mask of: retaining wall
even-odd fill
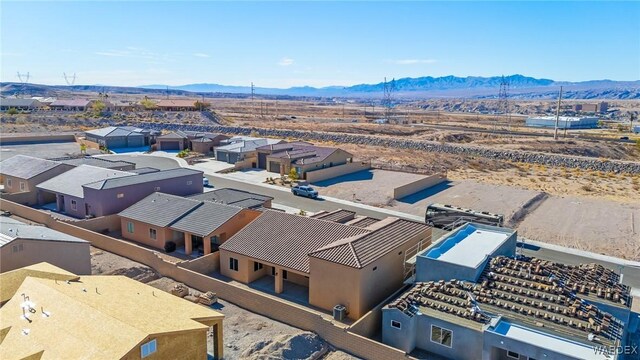
[[[423,190],[427,189],[440,183],[445,181],[446,177],[440,174],[435,174],[401,186],[397,187],[393,189],[393,198],[397,200]]]
[[[311,171],[305,173],[307,182],[312,183],[337,177],[353,173],[360,171],[367,170],[371,168],[370,162],[353,162],[345,164],[317,170]]]
[[[61,142],[75,142],[75,134],[60,134],[54,135],[48,134],[46,135],[31,135],[9,136],[0,136],[0,144],[5,145],[17,144],[38,143]]]

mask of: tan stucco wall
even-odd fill
[[[149,336],[131,350],[123,359],[130,360],[141,359],[141,346],[156,338],[157,346],[157,352],[144,359],[164,359],[168,360],[175,359],[207,359],[206,329],[186,332],[163,334]]]
[[[312,171],[308,171],[305,173],[306,179],[309,183],[317,182],[356,172],[370,169],[370,162],[354,162],[336,166],[331,167]]]
[[[90,243],[56,242],[52,241],[32,240],[16,239],[9,244],[0,248],[0,272],[4,272],[35,264],[42,262],[46,262],[76,274],[80,275],[91,274]],[[22,251],[13,252],[13,246],[19,247],[22,244]]]
[[[425,178],[397,187],[393,189],[393,199],[400,199],[420,191],[427,189],[440,183],[446,180],[446,176],[439,174],[435,174]]]
[[[323,168],[325,164],[325,168],[330,167],[337,166],[348,163],[348,160],[353,158],[353,155],[341,149],[337,149],[337,150],[327,157],[324,161],[320,163],[304,164],[298,167],[302,168],[303,172],[318,170]]]
[[[121,218],[121,230],[123,238],[147,245],[164,251],[165,241],[174,241],[178,247],[184,245],[184,238],[180,236],[173,237],[174,235],[174,231],[168,228],[157,227],[137,221],[125,218]],[[156,229],[156,239],[151,239],[149,236],[149,231],[150,227]],[[134,233],[128,233],[127,223],[131,221],[134,225]]]
[[[223,250],[220,250],[220,270],[221,274],[230,278],[237,281],[244,283],[249,283],[255,279],[253,274],[253,261],[248,257]],[[231,258],[238,259],[238,271],[231,270],[229,264],[229,259]]]
[[[192,142],[191,145],[193,151],[196,152],[204,154],[212,153],[213,152],[214,142],[212,141],[210,142]]]

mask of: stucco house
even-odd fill
[[[268,145],[281,143],[282,140],[262,138],[238,137],[236,138],[231,138],[225,141],[226,144],[215,148],[215,156],[216,160],[226,162],[230,164],[236,164],[242,162],[246,162],[248,167],[257,167],[257,148]]]
[[[3,286],[0,292],[0,318],[2,322],[0,349],[0,359],[204,359],[210,358],[223,359],[223,323],[224,315],[210,308],[189,301],[124,276],[77,275],[46,263],[42,263],[0,274],[0,282]],[[211,355],[208,355],[208,345],[211,345]]]
[[[12,109],[23,111],[29,111],[39,109],[45,105],[36,99],[30,99],[8,98],[0,98],[0,111],[6,111]]]
[[[90,243],[82,239],[50,229],[44,226],[32,225],[4,216],[0,216],[0,273],[6,272],[45,261],[69,271],[81,274],[91,274]]]
[[[119,213],[121,221],[122,236],[127,239],[160,249],[166,249],[167,242],[173,242],[176,248],[188,255],[194,253],[204,255],[217,251],[219,246],[241,229],[260,215],[259,211],[203,200],[199,200],[160,193],[153,193]]]
[[[272,172],[280,173],[281,175],[288,174],[292,168],[295,169],[300,179],[306,179],[307,172],[348,164],[353,162],[353,155],[350,153],[338,148],[317,146],[303,142],[296,142],[292,143],[287,143],[273,144],[257,147],[258,167],[266,170]]]
[[[149,146],[155,138],[158,132],[131,126],[120,126],[118,127],[110,126],[108,127],[91,130],[85,132],[85,138],[102,146],[110,149],[127,148],[139,148]]]
[[[0,162],[0,174],[5,193],[13,194],[18,193],[25,193],[25,196],[21,198],[21,203],[28,205],[34,205],[47,200],[53,200],[51,196],[49,199],[38,199],[36,185],[61,174],[73,168],[73,166],[54,161],[23,155],[16,155]]]
[[[394,292],[401,288],[407,274],[405,270],[405,255],[409,249],[429,245],[431,237],[431,228],[425,224],[396,218],[388,218],[374,222],[363,227],[268,210],[245,227],[220,246],[220,270],[223,275],[240,282],[247,283],[255,282],[272,284],[274,293],[285,295],[295,288],[297,293],[306,290],[308,304],[330,311],[337,305],[345,306],[349,318],[357,319]],[[363,220],[359,219],[352,218],[355,224]]]
[[[88,165],[81,165],[73,169],[42,183],[36,186],[40,192],[54,194],[56,198],[55,210],[75,218],[99,217],[118,213],[128,207],[154,192],[162,191],[170,194],[181,195],[190,195],[203,192],[202,171],[182,168],[141,173],[129,172],[100,168]]]
[[[66,111],[87,111],[92,105],[95,101],[94,100],[80,99],[70,99],[66,100],[60,99],[52,102],[48,107],[53,110]]]
[[[250,209],[259,210],[266,208],[271,208],[273,198],[272,197],[241,190],[230,188],[220,188],[200,194],[191,195],[189,198],[199,200],[203,200]]]
[[[222,141],[229,139],[226,135],[205,132],[187,131],[182,131],[178,130],[160,136],[157,138],[156,143],[157,150],[181,150],[188,149],[199,153],[208,154],[214,152],[214,148],[220,145]]]

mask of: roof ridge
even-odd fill
[[[200,200],[199,204],[189,209],[181,215],[176,218],[172,221],[166,226],[164,227],[169,227],[173,225],[177,222],[184,218],[196,210],[203,206],[204,202]]]
[[[350,249],[355,261],[358,268],[362,268],[362,265],[360,260],[358,257],[354,247],[353,246],[353,242],[349,242],[348,244],[349,248]]]

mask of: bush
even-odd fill
[[[168,253],[174,252],[176,250],[176,246],[175,242],[171,241],[169,241],[165,243],[164,248],[165,252]]]
[[[20,112],[15,108],[10,108],[7,110],[7,114],[10,115],[16,115]]]

